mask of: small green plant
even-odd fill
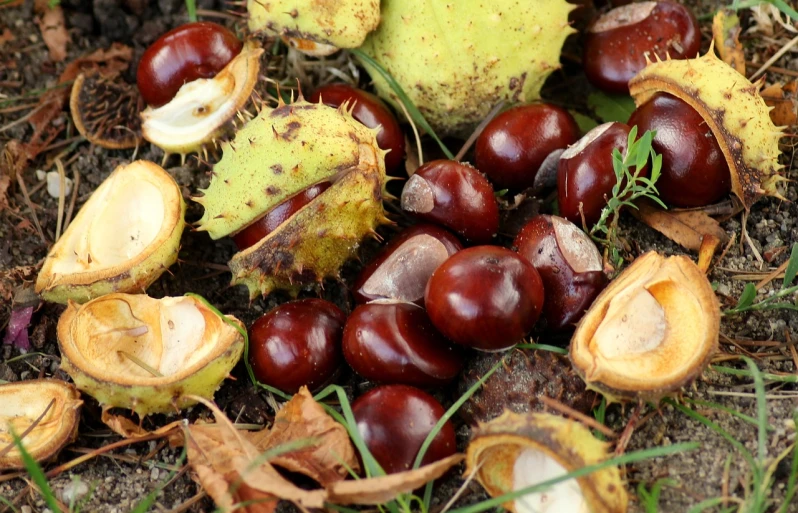
[[[607,205],[603,208],[599,219],[589,232],[590,236],[604,248],[606,257],[617,267],[622,263],[618,233],[618,225],[621,210],[625,205],[636,209],[635,200],[642,198],[648,198],[667,209],[658,196],[658,191],[655,185],[661,173],[662,156],[655,153],[651,145],[656,131],[647,131],[636,141],[638,129],[635,125],[629,133],[626,152],[624,156],[617,148],[612,151],[613,168],[616,180],[611,197],[607,199]],[[643,168],[651,159],[651,171],[650,178],[641,175]],[[634,167],[634,173],[630,170]]]
[[[652,484],[650,489],[646,487],[645,481],[638,484],[637,493],[641,505],[646,513],[658,513],[659,509],[659,500],[662,490],[665,486],[672,487],[678,486],[675,480],[665,478],[659,479]]]
[[[782,299],[795,295],[798,291],[798,285],[791,285],[798,274],[798,243],[795,243],[792,248],[790,257],[785,270],[785,274],[779,291],[755,303],[758,288],[752,283],[747,283],[735,307],[723,311],[724,315],[734,315],[748,311],[781,310],[791,310],[798,311],[798,296],[793,302],[782,301]]]

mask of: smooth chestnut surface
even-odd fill
[[[444,415],[445,410],[435,398],[419,389],[405,385],[384,385],[373,389],[360,397],[351,405],[358,429],[367,447],[381,467],[389,474],[410,470],[422,444],[440,418]],[[452,455],[456,452],[456,442],[454,428],[448,420],[435,437],[422,460],[422,465],[429,464]]]
[[[432,325],[424,309],[416,304],[389,300],[378,300],[356,308],[349,317],[344,328],[342,346],[345,359],[358,374],[367,379],[378,383],[405,384],[424,388],[442,386],[452,381],[463,368],[464,358],[461,349],[450,343]]]
[[[460,251],[451,257],[434,272],[427,285],[425,300],[427,312],[434,326],[452,341],[481,350],[496,351],[507,349],[520,341],[532,328],[540,315],[544,302],[544,288],[539,274],[528,260],[508,249],[496,246],[478,246]]]
[[[450,160],[436,160],[423,164],[410,178],[404,186],[401,197],[401,205],[404,210],[412,213],[421,220],[436,223],[446,227],[473,243],[488,243],[499,228],[499,208],[490,183],[474,168],[466,164]]]
[[[579,207],[581,202],[586,225],[589,228],[599,219],[601,212],[612,193],[612,189],[616,182],[612,161],[612,150],[618,148],[622,154],[626,151],[630,126],[616,122],[611,122],[595,127],[561,155],[558,170],[557,181],[559,212],[561,216],[582,227],[582,222]]]
[[[422,303],[427,282],[433,271],[450,256],[463,248],[458,238],[444,229],[434,225],[423,223],[405,229],[393,238],[374,260],[364,267],[354,282],[352,289],[356,302],[362,303],[381,298],[391,298],[416,303]]]
[[[311,298],[284,303],[256,320],[249,332],[249,359],[256,377],[260,382],[277,388],[287,393],[295,393],[305,384],[312,390],[323,385],[333,377],[342,362],[341,339],[346,317],[340,309],[330,302],[320,299]]]
[[[487,175],[491,182],[502,188],[517,190],[533,187],[538,171],[550,155],[553,160],[558,156],[551,154],[576,142],[580,134],[579,128],[574,119],[566,110],[556,106],[541,103],[514,107],[500,114],[488,123],[477,139],[475,146],[476,167]]]
[[[667,93],[658,93],[634,111],[629,120],[629,126],[637,125],[639,134],[649,130],[657,131],[652,143],[653,150],[662,155],[662,173],[656,184],[661,199],[669,205],[685,208],[705,206],[715,203],[728,195],[731,189],[731,179],[729,167],[713,133],[697,111],[685,102]]]
[[[142,97],[149,106],[158,107],[168,103],[176,94],[183,84],[202,78],[212,78],[232,60],[241,51],[243,44],[234,33],[222,26],[211,22],[194,22],[176,28],[164,34],[149,47],[142,56],[137,71],[137,84]]]
[[[587,29],[584,41],[583,66],[588,80],[597,87],[610,93],[627,94],[629,80],[645,67],[647,54],[653,62],[657,56],[664,61],[669,56],[673,59],[695,58],[700,50],[700,32],[698,22],[691,12],[684,6],[670,1],[647,1],[618,7],[597,18]]]
[[[542,316],[546,323],[546,328],[555,331],[571,328],[578,322],[597,296],[609,281],[604,273],[601,255],[588,235],[577,226],[564,218],[547,215],[538,215],[531,219],[519,232],[513,244],[519,254],[527,259],[539,273],[542,281],[546,299],[543,306]]]
[[[279,204],[259,219],[233,236],[233,238],[239,250],[244,250],[256,244],[311,201],[329,188],[331,184],[330,182],[323,182],[307,188],[299,193]]]
[[[385,156],[386,173],[393,176],[407,177],[402,167],[405,156],[405,138],[399,122],[382,100],[370,93],[346,84],[330,84],[317,89],[309,100],[315,103],[321,101],[326,105],[337,107],[348,101],[352,111],[352,115],[357,121],[370,128],[383,127],[377,135],[377,141],[380,148],[391,151]]]

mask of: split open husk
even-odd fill
[[[637,399],[658,402],[662,397],[676,392],[696,378],[704,369],[716,351],[718,343],[720,315],[719,305],[709,281],[692,260],[685,256],[664,256],[650,251],[637,259],[600,294],[577,327],[570,344],[570,357],[575,370],[582,376],[589,388],[599,391],[610,401]]]
[[[24,468],[24,463],[18,448],[14,447],[6,452],[8,445],[13,443],[12,430],[17,436],[22,438],[22,443],[27,452],[37,461],[46,461],[56,456],[61,449],[76,438],[82,402],[78,390],[72,385],[63,381],[52,379],[41,379],[0,385],[0,470],[20,468]]]
[[[63,369],[70,375],[79,389],[94,397],[105,407],[121,407],[133,410],[140,415],[178,410],[195,403],[186,396],[194,395],[210,399],[220,384],[240,358],[244,347],[244,338],[231,323],[243,325],[231,316],[227,322],[201,300],[189,296],[154,299],[144,295],[110,294],[81,305],[71,302],[58,322],[58,337]]]
[[[478,426],[467,449],[465,476],[475,472],[477,481],[494,497],[535,485],[584,467],[600,463],[608,458],[608,444],[597,440],[586,427],[579,423],[559,416],[543,413],[517,414],[508,411],[494,420]],[[513,513],[565,512],[572,513],[623,513],[627,511],[628,497],[617,467],[607,467],[581,477],[560,482],[540,492],[527,494],[503,504],[504,508]]]
[[[136,161],[126,165],[121,165],[98,187],[50,251],[38,276],[35,289],[45,300],[61,303],[69,301],[84,302],[111,292],[142,292],[176,261],[184,223],[185,204],[179,187],[172,177],[158,165],[147,161]]]

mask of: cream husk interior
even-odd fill
[[[515,513],[557,513],[561,512],[578,513],[590,513],[587,502],[583,495],[576,479],[570,479],[556,484],[544,491],[525,495],[515,500]],[[519,490],[567,474],[568,470],[557,461],[543,451],[527,448],[522,450],[516,457],[513,469],[513,490]]]
[[[80,307],[69,328],[68,340],[61,340],[64,351],[73,364],[89,375],[121,384],[149,384],[154,385],[176,381],[192,375],[199,367],[222,354],[239,335],[238,331],[227,324],[200,302],[190,297],[174,297],[157,300],[143,295],[111,294],[94,300]],[[134,358],[157,371],[163,377],[157,377],[136,362]]]
[[[149,162],[137,161],[115,171],[97,189],[53,248],[45,263],[41,274],[47,282],[43,286],[51,286],[64,282],[72,284],[89,284],[100,278],[113,277],[129,270],[153,253],[173,232],[176,225],[182,222],[182,212],[180,190],[174,182],[159,166]]]
[[[82,402],[76,389],[66,383],[53,380],[38,380],[13,383],[0,386],[0,451],[13,442],[11,430],[20,436],[47,410],[45,414],[35,428],[25,435],[23,442],[26,449],[36,460],[49,457],[69,441],[77,428],[78,418],[78,409]],[[19,451],[15,448],[0,459],[0,469],[4,467],[5,461],[20,458]],[[46,409],[52,400],[52,407]]]

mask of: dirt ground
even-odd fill
[[[14,107],[36,103],[36,97],[17,98],[37,90],[53,88],[66,62],[119,41],[134,48],[134,64],[145,48],[163,32],[186,21],[181,0],[129,0],[61,0],[71,38],[65,62],[53,63],[34,20],[33,1],[0,10],[0,147],[14,140],[27,142],[33,131],[27,122],[10,125],[30,111]],[[664,487],[659,511],[681,513],[703,500],[724,494],[742,498],[750,473],[743,458],[718,434],[666,405],[657,410],[643,409],[643,423],[632,435],[628,451],[689,441],[699,442],[702,449],[630,465],[626,470],[633,511],[642,511],[635,492],[639,482],[650,484],[661,478],[671,478],[675,485]],[[65,502],[75,489],[90,490],[81,511],[126,512],[165,479],[178,462],[180,451],[153,441],[130,446],[78,466],[50,480],[54,489]],[[734,306],[746,282],[739,275],[766,272],[787,260],[790,245],[798,240],[797,167],[793,165],[793,149],[785,145],[782,160],[789,181],[783,189],[787,201],[766,198],[753,206],[747,225],[752,245],[761,253],[776,256],[762,268],[748,243],[733,243],[721,260],[714,261],[710,277],[723,306]],[[147,291],[154,297],[197,292],[225,313],[234,315],[248,324],[286,298],[278,294],[250,303],[243,287],[229,288],[229,274],[222,269],[235,250],[230,240],[211,241],[206,234],[185,230],[179,263]],[[104,150],[76,137],[67,108],[52,123],[64,128],[22,175],[47,240],[53,240],[59,203],[39,183],[36,170],[52,171],[56,154],[66,163],[67,176],[80,173],[76,210],[115,167],[132,159],[134,150]],[[755,344],[762,341],[782,343],[798,340],[798,312],[773,311],[722,318],[722,351],[739,355],[740,349],[725,341],[734,340],[753,354],[763,371],[778,373],[798,373],[789,345]],[[9,346],[0,346],[0,379],[8,382],[45,376],[69,379],[60,369],[55,326],[63,307],[45,303],[33,316],[31,330],[34,355],[5,363],[20,354]],[[31,211],[18,187],[11,184],[8,209],[0,207],[0,271],[39,264],[49,250],[31,223]],[[684,395],[689,398],[715,402],[755,418],[756,406],[750,379],[737,379],[709,370]],[[266,397],[255,392],[249,384],[241,364],[215,397],[223,411],[245,423],[268,424],[273,414]],[[798,388],[768,382],[769,457],[774,457],[796,440],[791,418],[798,405]],[[184,469],[160,494],[154,511],[212,511],[213,505]],[[100,420],[100,408],[90,397],[85,400],[79,438],[57,458],[61,464],[88,450],[119,440]],[[623,237],[633,242],[631,256],[653,249],[669,254],[684,254],[684,249],[627,215],[622,220]],[[578,42],[571,41],[566,50],[564,71],[554,74],[544,89],[545,97],[574,99],[573,91],[585,88],[584,78],[568,55],[577,55]],[[209,181],[209,168],[191,159],[183,166],[173,157],[166,166],[188,196]],[[752,451],[756,451],[756,427],[725,413],[708,408],[698,409]],[[45,503],[36,493],[21,493],[26,482],[0,475],[0,496],[15,501],[19,511],[45,511]],[[798,53],[794,48],[774,64],[786,72],[768,72],[768,82],[790,80],[798,76]],[[743,37],[748,59],[755,59],[766,48],[765,59],[780,48],[776,41],[763,42],[755,35]],[[634,406],[608,408],[607,425],[620,433],[633,413]],[[462,483],[458,472],[440,484],[433,507],[443,505]],[[780,465],[771,491],[776,505],[781,503],[790,469]],[[339,283],[326,283],[322,295],[340,304],[347,304],[347,292]],[[486,498],[479,485],[472,483],[457,503],[463,505]],[[136,158],[161,162],[162,152],[146,143],[137,150]],[[340,380],[355,396],[366,386],[346,372]],[[224,13],[226,6],[214,0],[198,0],[199,9]],[[741,234],[741,215],[722,223],[728,234]],[[706,1],[694,6],[698,15],[710,13],[721,3]],[[193,223],[202,215],[200,206],[190,201],[186,220]],[[174,419],[155,415],[145,420],[144,427],[153,428]],[[0,305],[0,334],[8,321],[10,304]],[[465,444],[470,429],[458,420],[459,443]],[[358,269],[354,263],[344,271],[345,282]],[[375,252],[376,243],[366,243],[364,257]],[[451,404],[451,389],[437,394]],[[708,47],[708,21],[704,22],[704,48]],[[192,419],[207,413],[196,407],[189,415]],[[567,105],[587,114],[584,103]],[[798,513],[798,498],[787,510]],[[777,279],[764,290],[775,290]],[[214,19],[230,22],[224,15]],[[547,343],[545,335],[535,341]],[[723,471],[729,457],[729,472]]]

